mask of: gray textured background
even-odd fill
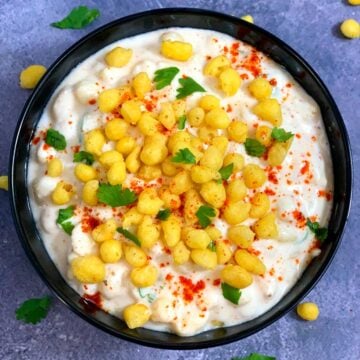
[[[268,328],[249,338],[220,348],[187,352],[150,349],[122,341],[96,329],[75,315],[56,299],[46,320],[36,326],[26,325],[16,321],[14,312],[19,303],[29,298],[44,295],[49,293],[27,259],[21,247],[12,223],[7,192],[0,191],[0,295],[0,359],[146,359],[217,359],[226,360],[236,355],[241,356],[254,351],[276,356],[280,359],[360,360],[360,337],[359,284],[360,246],[358,226],[355,221],[359,215],[359,184],[360,128],[357,124],[360,120],[359,80],[360,68],[360,40],[344,40],[337,32],[338,23],[349,16],[360,20],[360,7],[349,7],[344,0],[278,0],[168,1],[155,0],[139,1],[130,0],[96,1],[17,0],[9,1],[0,0],[0,132],[0,174],[6,174],[11,140],[18,116],[30,92],[18,87],[18,73],[31,63],[41,63],[48,66],[71,44],[95,28],[119,17],[147,9],[174,6],[182,6],[214,9],[237,16],[249,13],[253,15],[257,24],[280,37],[308,60],[329,87],[343,115],[351,138],[355,171],[354,193],[352,211],[340,250],[327,273],[307,298],[319,304],[321,313],[317,322],[307,323],[298,320],[294,313],[290,313]],[[101,10],[101,18],[85,30],[60,30],[50,27],[50,23],[62,18],[73,6],[81,4],[97,7]]]

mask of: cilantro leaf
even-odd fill
[[[156,216],[156,219],[164,221],[168,219],[171,213],[170,209],[166,208],[168,209],[160,210]]]
[[[49,24],[52,26],[61,29],[81,29],[92,23],[98,16],[99,18],[100,13],[98,9],[90,9],[86,6],[79,6],[72,9],[71,11],[66,17],[59,21]]]
[[[231,163],[230,164],[220,169],[219,172],[222,180],[227,180],[231,175],[233,171],[234,165],[235,164]]]
[[[156,84],[155,83],[155,87],[158,91],[159,90],[171,84],[172,81],[179,72],[180,70],[176,67],[169,67],[167,68],[160,69],[156,71],[155,70],[155,75],[154,80]]]
[[[48,296],[41,298],[35,298],[24,301],[16,310],[16,319],[21,320],[26,323],[36,324],[46,317],[51,303],[51,298]]]
[[[215,217],[216,213],[214,209],[212,207],[204,205],[200,206],[196,213],[196,215],[202,228],[205,228],[210,225],[211,221],[210,217]]]
[[[259,141],[255,139],[247,138],[244,145],[245,145],[245,149],[247,154],[251,156],[254,156],[259,157],[265,153],[266,147],[259,142]]]
[[[196,164],[196,159],[193,153],[187,148],[182,148],[184,149],[180,149],[171,159],[172,162],[179,163],[192,164]]]
[[[283,128],[279,128],[275,127],[272,129],[271,136],[272,138],[280,142],[285,142],[295,135],[294,134],[290,132],[286,132]]]
[[[74,154],[73,162],[82,162],[88,165],[92,165],[93,164],[95,160],[93,155],[91,153],[84,151],[80,151]]]
[[[47,131],[46,137],[44,142],[50,146],[51,146],[57,150],[63,150],[65,149],[67,144],[66,141],[65,137],[59,132],[58,131],[51,128],[50,127]]]
[[[100,202],[113,207],[123,206],[128,205],[136,201],[137,197],[135,193],[128,189],[122,189],[122,185],[112,185],[103,183],[99,185],[97,196]]]
[[[74,214],[74,206],[70,206],[64,209],[60,209],[58,213],[58,217],[57,218],[56,223],[60,225],[63,230],[68,234],[71,235],[73,230],[74,226],[71,221],[66,221],[69,220]]]
[[[243,357],[234,357],[230,360],[276,360],[276,358],[271,356],[264,355],[257,353],[251,353],[250,355]]]
[[[190,95],[195,92],[205,92],[206,90],[194,80],[190,77],[185,77],[187,78],[183,78],[179,79],[179,84],[180,82],[181,87],[177,89],[177,93],[176,98],[179,99],[183,98]]]
[[[318,222],[311,222],[311,221],[308,217],[306,224],[311,231],[312,232],[316,235],[315,236],[321,243],[325,241],[328,236],[328,229],[324,227],[322,229],[320,226]]]
[[[207,248],[213,252],[216,252],[216,245],[215,241],[211,241],[207,247]]]
[[[226,299],[236,305],[238,305],[239,300],[241,296],[241,291],[238,289],[229,285],[226,283],[221,283],[222,293],[225,299]]]
[[[181,116],[178,120],[179,120],[178,124],[178,128],[179,130],[183,130],[185,129],[186,119],[187,121],[186,116],[187,115],[185,115]]]
[[[141,245],[140,241],[139,240],[134,234],[127,230],[122,227],[118,227],[117,230],[117,231],[123,235],[128,239],[135,243],[136,245],[140,247]]]

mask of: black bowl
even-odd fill
[[[209,347],[224,344],[244,338],[262,329],[282,316],[304,297],[322,276],[329,265],[338,247],[347,218],[351,200],[352,166],[348,136],[341,116],[333,99],[323,83],[311,67],[292,49],[276,37],[260,28],[234,17],[205,10],[185,9],[176,8],[150,11],[134,15],[112,22],[89,34],[70,48],[52,65],[27,102],[18,123],[13,142],[10,163],[10,181],[12,201],[12,210],[17,230],[25,251],[42,278],[58,297],[76,313],[95,326],[123,339],[149,346],[171,349],[192,349]],[[301,278],[279,303],[266,313],[251,321],[227,328],[221,328],[190,337],[181,337],[171,334],[142,329],[131,330],[127,328],[124,322],[102,311],[90,312],[82,305],[80,296],[67,285],[50,258],[39,235],[31,211],[27,186],[27,166],[31,140],[43,110],[53,92],[68,73],[79,63],[100,49],[120,39],[155,30],[174,26],[208,29],[226,33],[259,49],[285,68],[317,102],[321,110],[330,144],[333,163],[336,164],[334,196],[334,203],[329,228],[329,236],[322,248],[321,255],[314,260],[306,270]]]

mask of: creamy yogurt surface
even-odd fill
[[[333,184],[332,165],[328,141],[318,105],[282,67],[250,46],[227,35],[211,31],[186,28],[172,28],[152,32],[121,40],[106,47],[84,61],[70,72],[52,96],[42,115],[32,144],[28,170],[28,181],[33,215],[47,251],[67,283],[87,300],[95,302],[100,308],[122,319],[124,308],[134,304],[145,304],[149,319],[142,326],[151,329],[175,333],[181,336],[188,336],[221,326],[229,326],[245,322],[259,316],[275,305],[294,285],[310,261],[320,253],[320,244],[307,224],[307,218],[326,228],[331,213]],[[121,112],[101,112],[98,105],[99,94],[105,90],[131,85],[134,77],[144,71],[152,81],[152,88],[140,101],[141,112],[158,114],[164,103],[175,102],[180,79],[191,78],[207,92],[195,92],[184,98],[187,115],[205,94],[215,95],[221,101],[220,106],[232,121],[240,120],[247,125],[247,138],[254,138],[259,126],[275,127],[254,113],[253,109],[259,101],[248,91],[248,86],[255,78],[262,77],[268,80],[272,87],[271,98],[276,99],[281,106],[282,122],[278,127],[293,134],[285,159],[279,166],[269,166],[266,152],[260,156],[249,156],[243,143],[230,140],[224,155],[231,153],[242,154],[245,166],[251,164],[259,165],[266,175],[265,183],[254,189],[248,188],[243,202],[249,204],[256,193],[264,193],[270,201],[270,213],[275,214],[277,234],[274,238],[255,238],[245,251],[258,258],[266,266],[266,271],[259,275],[251,272],[252,284],[243,288],[237,304],[224,297],[222,270],[230,264],[237,265],[233,255],[224,263],[208,269],[194,262],[191,257],[183,265],[175,264],[173,250],[164,240],[162,221],[151,215],[152,225],[158,229],[159,237],[155,244],[146,249],[147,262],[157,269],[156,282],[144,288],[135,285],[131,279],[132,267],[123,256],[116,262],[104,262],[105,276],[100,282],[82,283],[74,276],[71,265],[75,258],[94,255],[101,259],[100,249],[101,243],[93,240],[93,229],[107,220],[114,219],[118,225],[136,235],[138,224],[124,222],[125,214],[133,208],[138,209],[137,202],[124,206],[112,207],[100,202],[93,207],[82,200],[83,183],[73,172],[78,163],[74,162],[74,154],[86,150],[85,135],[96,129],[103,131],[107,123],[115,118],[122,118]],[[206,63],[223,54],[240,76],[241,84],[235,95],[227,96],[219,87],[217,78],[203,74]],[[241,223],[229,224],[223,216],[227,204],[226,200],[210,220],[221,235],[211,241],[212,247],[206,249],[218,255],[215,248],[221,242],[234,253],[240,248],[228,238],[228,228],[240,225],[252,228],[259,219],[248,216]],[[184,129],[179,129],[179,118],[172,129],[159,128],[160,134],[169,137],[180,130],[198,138],[203,127],[197,160],[211,146],[214,136],[228,136],[227,129],[212,129],[204,124],[197,127],[185,122]],[[139,196],[144,189],[153,188],[159,193],[172,181],[172,176],[165,176],[161,163],[153,166],[162,170],[159,177],[151,179],[128,170],[122,188],[127,188]],[[192,44],[192,56],[186,61],[177,61],[163,56],[160,50],[163,41],[178,41]],[[131,58],[123,67],[108,66],[104,59],[107,53],[117,47],[133,50]],[[155,89],[155,71],[175,66],[179,71],[170,84],[159,90]],[[169,209],[181,224],[182,232],[188,225],[198,230],[202,228],[195,219],[189,222],[183,208],[186,194],[177,194],[183,205]],[[55,204],[52,195],[60,181],[71,184],[73,193],[70,201],[65,204]],[[50,127],[66,137],[65,150],[57,150],[46,142],[46,134]],[[73,212],[66,222],[70,222],[73,228],[65,232],[58,220],[60,210],[73,205]],[[101,183],[108,183],[107,175],[99,161],[100,154],[93,154],[95,161],[91,166],[97,170],[97,180]],[[126,134],[136,139],[137,146],[143,147],[145,137],[135,124],[130,124]],[[64,169],[59,176],[48,176],[48,163],[55,158],[61,160]],[[232,180],[243,179],[242,170],[235,171],[223,182],[217,178],[211,180],[227,189]],[[117,232],[112,236],[124,246],[136,245],[122,234]],[[215,208],[199,195],[202,184],[193,183],[191,189],[195,191],[204,206]],[[101,152],[116,149],[116,141],[106,139]],[[190,172],[191,165],[175,163],[178,171]],[[189,252],[195,250],[190,247],[182,234],[181,239]],[[176,155],[169,152],[168,159]],[[163,202],[161,210],[168,208]],[[124,160],[130,155],[123,154]]]

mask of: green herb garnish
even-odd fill
[[[115,207],[128,205],[136,201],[137,197],[135,193],[128,189],[122,189],[122,186],[120,185],[100,184],[97,194],[97,197],[100,202],[108,205],[112,207]]]
[[[241,291],[238,289],[229,285],[226,283],[221,283],[222,293],[225,299],[226,299],[234,304],[238,305],[239,300],[241,296]]]
[[[139,240],[134,234],[127,230],[121,227],[119,227],[118,226],[117,231],[123,235],[128,239],[135,243],[136,245],[140,247],[141,245],[141,244]]]
[[[279,128],[275,127],[272,129],[271,136],[272,138],[279,142],[285,142],[295,135],[294,134],[290,132],[286,132],[283,128]]]
[[[186,119],[187,121],[186,116],[187,115],[185,115],[181,116],[178,120],[178,128],[179,130],[183,130],[185,129]]]
[[[156,84],[155,83],[155,87],[158,91],[159,90],[171,84],[172,81],[179,72],[180,70],[176,67],[169,67],[167,68],[160,69],[156,71],[155,70],[155,75],[154,80]]]
[[[156,219],[164,221],[168,219],[171,213],[170,209],[166,208],[168,209],[160,210],[156,216]]]
[[[316,238],[322,243],[324,241],[325,241],[328,236],[328,229],[324,227],[320,227],[319,223],[317,222],[311,222],[311,221],[308,217],[306,224],[311,231],[312,232],[314,233]]]
[[[58,215],[56,222],[67,234],[71,235],[73,230],[74,226],[71,221],[66,221],[69,220],[74,214],[74,206],[69,206],[68,208],[62,209],[59,210]]]
[[[99,18],[100,13],[98,9],[90,9],[86,6],[79,6],[73,9],[66,17],[61,20],[57,22],[51,23],[51,26],[61,29],[81,29],[92,23],[98,16]]]
[[[44,142],[50,146],[51,146],[57,150],[63,150],[65,149],[67,144],[66,141],[65,137],[59,132],[58,131],[51,128],[50,127],[47,131],[46,137]]]
[[[93,155],[91,153],[84,151],[80,151],[76,153],[75,153],[73,158],[73,162],[82,162],[88,165],[92,165],[93,164],[95,160]]]
[[[263,155],[266,149],[266,147],[259,142],[259,141],[255,139],[247,138],[244,145],[245,145],[245,149],[247,154],[251,156],[254,156],[259,157]]]
[[[211,221],[210,217],[211,218],[216,216],[216,214],[215,209],[209,206],[203,205],[201,206],[200,206],[196,213],[196,215],[202,228],[205,228],[210,225]]]
[[[177,89],[177,94],[176,98],[179,99],[183,98],[190,95],[195,92],[205,92],[206,90],[194,80],[190,77],[185,77],[187,78],[183,78],[179,79],[179,84],[180,82],[181,87]]]
[[[216,245],[215,241],[211,241],[207,247],[207,248],[213,252],[216,252]]]
[[[184,149],[180,149],[171,159],[171,161],[177,163],[192,164],[196,164],[196,159],[193,153],[187,148],[182,148]]]
[[[234,165],[235,164],[231,163],[230,164],[220,169],[219,172],[222,180],[228,180],[228,179],[231,175],[233,171]]]
[[[36,324],[46,317],[51,303],[51,298],[48,296],[41,298],[35,298],[24,301],[16,310],[16,319],[21,320],[26,323]]]
[[[264,355],[257,353],[251,353],[250,355],[243,357],[234,357],[230,360],[276,360],[276,358],[271,356]]]

